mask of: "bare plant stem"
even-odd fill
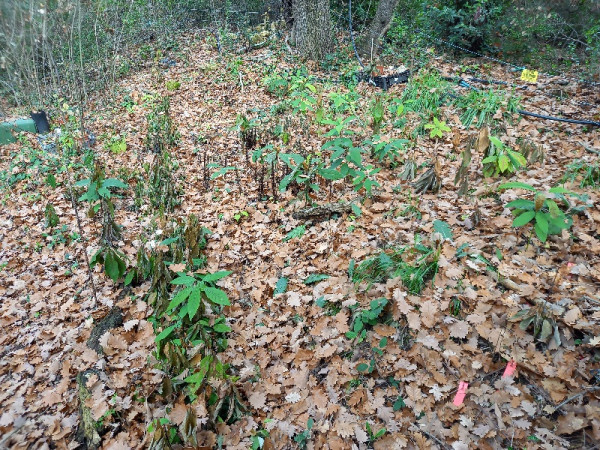
[[[83,252],[85,257],[86,265],[88,273],[88,281],[92,289],[93,294],[95,303],[94,306],[98,306],[98,297],[89,258],[85,245],[83,245]],[[83,242],[84,234],[79,214],[79,210],[77,204],[73,187],[70,177],[69,178],[69,192],[71,199],[71,203],[75,214],[79,232],[82,237],[82,244]]]
[[[590,386],[585,389],[585,390],[573,395],[557,405],[554,409],[555,412],[568,403],[588,393],[600,390],[600,386]]]

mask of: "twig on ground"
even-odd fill
[[[590,386],[585,388],[585,390],[578,393],[566,399],[553,408],[555,412],[568,403],[588,393],[600,390],[600,386]]]

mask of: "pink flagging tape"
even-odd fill
[[[468,387],[468,383],[460,380],[458,390],[454,399],[453,404],[456,406],[461,406],[463,402],[466,395],[466,392]]]
[[[505,378],[510,376],[514,374],[515,371],[517,366],[516,361],[512,360],[511,359],[508,363],[502,376],[502,378]]]

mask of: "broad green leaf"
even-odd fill
[[[169,304],[167,308],[167,311],[171,311],[178,307],[179,305],[187,299],[191,292],[193,288],[191,287],[187,287],[187,288],[180,290],[173,298]]]
[[[110,192],[106,187],[103,186],[98,189],[98,193],[101,197],[105,198],[109,198],[111,197],[111,193]]]
[[[359,206],[354,203],[352,203],[351,206],[353,212],[356,217],[360,217],[362,214],[362,212]]]
[[[207,287],[203,290],[206,295],[213,303],[224,306],[229,306],[230,302],[227,295],[223,290],[211,287]]]
[[[322,149],[325,150],[329,149],[332,147],[350,148],[353,144],[351,139],[343,137],[340,137],[327,142],[322,145]]]
[[[201,298],[201,289],[199,286],[194,288],[190,293],[187,305],[188,312],[188,316],[190,320],[194,317],[198,310],[200,306]]]
[[[339,172],[338,170],[326,168],[323,168],[319,170],[319,174],[324,178],[328,180],[336,181],[344,178],[344,175]]]
[[[104,263],[105,267],[105,273],[116,283],[118,280],[120,275],[119,264],[117,260],[118,256],[112,251],[108,251],[106,254]]]
[[[354,322],[353,327],[353,331],[357,333],[361,331],[364,327],[362,320],[358,319]]]
[[[89,179],[83,179],[78,181],[73,185],[77,187],[87,186],[90,184],[91,180],[91,179],[87,178]]]
[[[565,194],[574,194],[574,192],[567,189],[561,186],[556,186],[558,187],[554,187],[549,190],[550,193]]]
[[[393,405],[393,409],[394,411],[398,411],[405,407],[406,406],[404,401],[402,397],[399,396]]]
[[[520,329],[525,330],[529,327],[534,320],[535,318],[535,316],[531,316],[533,317],[529,317],[520,322],[519,327]]]
[[[207,355],[202,359],[200,363],[198,372],[195,373],[187,377],[184,381],[190,384],[200,385],[205,378],[210,368],[211,363],[213,358],[211,355]]]
[[[560,229],[567,229],[570,227],[570,223],[569,219],[565,216],[561,214],[557,217],[551,217],[549,223]]]
[[[348,157],[348,159],[355,164],[355,165],[360,167],[362,164],[362,157],[360,148],[354,147],[349,150]]]
[[[499,156],[498,163],[498,167],[500,171],[502,173],[508,170],[510,161],[508,157],[503,154]]]
[[[297,154],[289,154],[281,153],[280,156],[281,160],[285,163],[291,168],[294,168],[290,161],[294,161],[296,166],[303,163],[305,158],[301,155]]]
[[[549,200],[545,201],[548,206],[550,214],[553,218],[557,218],[563,215],[562,211],[559,208],[555,201],[549,199]]]
[[[172,325],[172,326],[165,328],[162,332],[157,335],[155,339],[155,343],[158,343],[163,340],[171,334],[174,329],[175,329],[176,325]]]
[[[527,210],[533,210],[535,206],[535,204],[533,201],[524,199],[516,199],[516,200],[509,202],[506,206],[506,207],[511,208]]]
[[[288,283],[288,279],[285,277],[281,277],[277,282],[274,290],[273,295],[281,294],[286,292],[287,291]]]
[[[124,285],[127,286],[132,282],[135,275],[136,275],[136,271],[134,270],[130,270],[124,280]]]
[[[105,188],[115,187],[117,188],[128,189],[129,187],[127,184],[120,180],[116,178],[112,178],[108,179],[105,179],[102,184],[102,187]]]
[[[213,282],[226,277],[232,273],[232,271],[218,271],[220,272],[211,273],[207,274],[202,277],[203,282]]]
[[[497,159],[498,158],[494,155],[490,156],[489,156],[483,159],[482,162],[484,164],[492,163],[496,161]]]
[[[171,281],[171,284],[176,285],[184,285],[189,286],[196,282],[196,278],[189,276],[185,275],[177,278]]]
[[[512,158],[515,159],[518,164],[518,168],[519,167],[524,167],[527,165],[527,161],[525,157],[520,153],[515,151],[512,151],[509,153]],[[517,164],[516,164],[512,163],[516,166],[517,166]]]
[[[368,369],[369,368],[368,364],[364,363],[362,363],[357,366],[357,370],[360,372],[366,372]]]
[[[530,308],[526,308],[521,310],[508,319],[510,321],[517,321],[522,319],[527,316],[531,313],[531,309]]]
[[[374,435],[374,439],[377,439],[384,435],[387,431],[386,428],[382,428]]]
[[[284,192],[287,188],[287,187],[291,182],[293,180],[294,172],[292,172],[284,177],[280,182],[279,187],[280,192]]]
[[[55,178],[54,174],[50,173],[46,178],[45,182],[50,186],[53,188],[56,188],[57,184],[56,178]]]
[[[535,192],[537,191],[534,187],[529,184],[521,182],[507,182],[509,183],[500,184],[499,189],[512,189],[510,188],[519,189],[523,189]]]
[[[536,218],[535,230],[536,234],[540,240],[540,241],[545,242],[547,238],[548,234],[548,230],[549,226],[546,214],[539,211],[536,214]]]
[[[217,323],[219,324],[215,324],[213,328],[216,332],[221,333],[226,333],[231,331],[231,328],[225,324],[223,323]]]
[[[489,139],[492,144],[496,147],[498,148],[502,148],[504,144],[496,137],[494,136],[490,136]]]
[[[535,216],[536,215],[535,211],[525,211],[514,219],[513,222],[512,226],[515,227],[520,227],[525,225],[531,221]]]
[[[450,227],[447,223],[441,220],[435,220],[433,223],[433,227],[435,231],[441,234],[444,239],[447,239],[452,240],[453,237],[451,228]]]
[[[305,232],[306,228],[306,226],[304,225],[300,225],[289,232],[283,239],[284,243],[294,238],[298,238],[303,236]]]
[[[306,285],[307,285],[313,284],[327,279],[331,276],[324,274],[311,274],[302,282]]]

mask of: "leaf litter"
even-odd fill
[[[600,215],[594,206],[573,217],[573,227],[543,245],[529,242],[529,236],[511,227],[512,217],[504,205],[518,196],[514,191],[495,192],[500,179],[484,179],[476,165],[482,161],[484,144],[474,145],[468,177],[472,196],[459,196],[453,181],[463,159],[458,156],[480,132],[464,128],[451,106],[441,108],[452,133],[435,142],[421,137],[413,153],[417,166],[438,157],[439,192],[425,190],[417,196],[398,168],[385,167],[376,175],[381,186],[362,202],[360,217],[346,213],[304,223],[291,215],[302,206],[290,190],[279,194],[279,200],[257,201],[258,184],[250,169],[231,172],[205,183],[202,154],[220,166],[247,167],[244,152],[234,127],[239,111],[269,110],[278,101],[266,92],[260,78],[265,63],[291,68],[291,64],[266,49],[238,56],[243,87],[229,76],[226,61],[204,42],[190,37],[183,45],[190,61],[168,69],[167,78],[184,81],[178,90],[167,93],[147,70],[121,80],[118,87],[134,99],[134,113],[125,113],[118,98],[96,97],[86,115],[87,126],[98,136],[116,129],[126,137],[128,151],[116,155],[98,145],[95,151],[113,172],[152,161],[145,152],[145,94],[161,91],[171,99],[171,114],[182,137],[173,155],[179,162],[178,176],[184,187],[179,214],[194,213],[212,233],[206,252],[209,270],[231,270],[234,275],[220,282],[232,301],[225,310],[232,333],[222,360],[231,365],[249,411],[241,420],[197,433],[199,446],[248,449],[257,430],[266,429],[273,448],[293,448],[311,418],[310,441],[314,448],[368,448],[372,439],[366,428],[387,431],[371,444],[376,448],[508,448],[576,448],[600,441],[600,342],[600,258]],[[142,299],[149,285],[126,289],[112,283],[97,266],[94,273],[100,305],[94,304],[82,253],[97,249],[98,223],[81,216],[84,237],[48,248],[44,216],[45,203],[51,200],[61,224],[71,233],[78,231],[66,190],[43,185],[33,188],[26,179],[15,183],[3,197],[0,262],[0,319],[4,333],[0,337],[0,447],[77,448],[75,436],[79,423],[76,374],[90,368],[98,371],[85,382],[91,396],[85,401],[96,421],[106,420],[102,448],[141,448],[150,445],[149,422],[166,416],[176,425],[185,423],[188,407],[183,398],[159,396],[164,374],[156,367],[152,310]],[[600,148],[597,136],[571,124],[542,122],[524,118],[506,128],[506,143],[516,149],[524,136],[545,154],[544,161],[529,165],[516,176],[540,190],[557,185],[573,158],[591,159],[585,148]],[[392,245],[411,246],[418,235],[430,237],[441,220],[438,271],[418,295],[408,290],[400,277],[381,279],[366,288],[355,283],[348,269]],[[132,261],[150,219],[130,208],[131,198],[116,199],[116,222],[125,225],[118,246]],[[354,327],[356,314],[379,298],[388,299],[385,322],[366,327],[363,341],[345,337]],[[100,336],[101,355],[86,346],[92,329],[114,307],[122,308],[124,323]],[[292,143],[314,151],[325,141],[316,123],[293,122]],[[542,94],[542,85],[525,93],[528,103],[548,112],[574,113],[565,105]],[[527,307],[542,331],[558,337],[542,341],[510,318]],[[19,143],[2,147],[2,170],[38,176],[30,166],[10,164]],[[365,108],[377,89],[361,83],[359,108]],[[200,429],[209,416],[205,405],[198,401],[193,410]],[[355,202],[356,194],[336,184],[338,198]],[[448,62],[434,61],[440,72],[456,73],[457,67]],[[510,80],[502,68],[493,68],[494,78]],[[400,97],[404,85],[392,86],[390,97]],[[591,203],[597,205],[598,190],[587,189]],[[503,377],[507,364],[517,364],[514,374]],[[467,385],[464,398],[456,402],[459,387]],[[569,190],[583,192],[576,183],[566,183]],[[233,217],[242,210],[248,213],[240,222]],[[304,234],[289,234],[304,225]],[[320,85],[325,93],[336,88]],[[186,266],[170,266],[174,273]],[[582,88],[570,86],[576,96]]]

